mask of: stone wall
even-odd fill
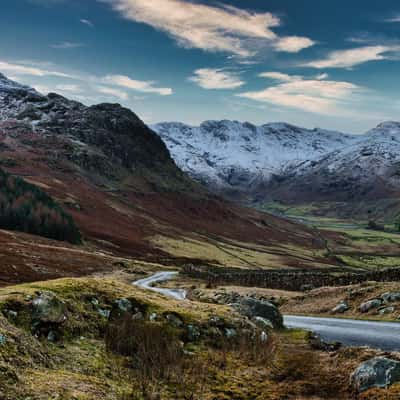
[[[247,270],[236,268],[225,268],[202,266],[195,266],[190,264],[184,266],[182,272],[191,277],[201,279],[207,281],[210,285],[233,284],[243,286],[250,286],[295,291],[299,291],[326,286],[344,286],[369,281],[376,281],[380,282],[391,281],[400,281],[400,268],[392,268],[356,273],[344,273],[343,271],[301,270]]]

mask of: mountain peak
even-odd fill
[[[392,130],[394,129],[398,131],[400,130],[400,122],[394,121],[385,121],[381,123],[374,129],[388,130]]]
[[[20,91],[20,90],[33,93],[37,93],[38,92],[34,89],[28,86],[21,84],[6,77],[4,74],[0,73],[0,93],[3,92],[9,93],[15,91]]]

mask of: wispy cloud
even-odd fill
[[[300,77],[299,76],[289,75],[284,73],[272,71],[268,72],[264,72],[260,74],[259,73],[259,77],[267,78],[279,81],[285,82],[289,82],[291,81],[300,79]]]
[[[194,75],[189,78],[189,80],[195,83],[204,89],[235,89],[242,86],[246,83],[240,79],[236,74],[220,69],[203,68],[194,71]]]
[[[111,85],[117,86],[136,91],[146,93],[155,93],[164,96],[172,95],[174,91],[170,88],[159,87],[155,86],[155,82],[151,81],[145,81],[135,80],[123,75],[108,75],[102,78],[102,82]]]
[[[240,97],[274,105],[297,109],[308,112],[326,115],[336,115],[340,114],[342,102],[349,99],[352,95],[364,90],[360,87],[348,82],[336,81],[312,78],[311,80],[300,76],[292,76],[276,72],[265,72],[259,76],[277,81],[274,85],[270,86],[263,90],[237,94]]]
[[[80,22],[83,24],[88,26],[92,28],[94,27],[94,23],[91,21],[87,19],[83,19],[85,18],[81,19],[80,18]]]
[[[99,92],[106,95],[110,95],[117,98],[121,100],[127,100],[129,97],[129,95],[121,90],[118,89],[105,86],[97,86],[96,89]]]
[[[22,75],[27,75],[41,77],[47,76],[51,76],[63,78],[74,78],[74,76],[61,72],[53,70],[50,70],[38,67],[21,64],[14,63],[10,63],[5,61],[0,61],[0,71],[7,73],[5,74]]]
[[[310,39],[297,37],[280,38],[272,29],[279,26],[281,22],[278,17],[268,12],[260,13],[247,11],[228,5],[221,4],[213,6],[189,1],[174,0],[99,0],[108,3],[125,18],[137,22],[147,24],[170,35],[181,45],[188,48],[195,48],[215,52],[226,52],[242,57],[248,57],[256,54],[261,42],[279,51],[297,52],[314,44]]]
[[[391,23],[400,23],[400,13],[398,14],[396,14],[391,17],[388,18],[384,20],[384,22]]]
[[[375,46],[367,46],[344,50],[334,51],[328,54],[326,58],[316,60],[302,64],[302,66],[320,69],[329,68],[350,68],[371,61],[376,61],[388,59],[390,58],[391,53],[398,52],[400,51],[400,46],[396,45],[377,45]]]
[[[67,42],[63,42],[50,45],[50,47],[57,49],[71,49],[85,47],[85,44],[81,43],[73,42],[65,41]]]
[[[82,92],[82,87],[76,84],[59,84],[57,85],[56,86],[56,90],[57,90],[65,92],[78,93]]]

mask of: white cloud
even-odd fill
[[[260,77],[267,78],[279,81],[288,82],[298,79],[298,77],[297,76],[289,75],[284,73],[276,72],[266,72],[259,74]]]
[[[330,76],[326,73],[320,73],[322,74],[318,74],[315,78],[315,79],[320,80],[324,80],[328,78]]]
[[[394,16],[385,20],[384,22],[391,23],[399,23],[400,21],[400,14],[396,15],[394,15]]]
[[[58,84],[57,86],[56,84],[56,89],[62,91],[77,93],[81,92],[82,90],[80,86],[75,84]]]
[[[91,21],[87,19],[82,18],[81,20],[80,18],[80,22],[83,24],[88,26],[92,28],[94,27],[94,23]]]
[[[152,81],[144,81],[134,80],[126,76],[122,75],[109,75],[102,78],[102,82],[109,84],[140,92],[147,93],[155,93],[164,96],[172,95],[174,91],[170,88],[157,87],[153,85],[156,83]]]
[[[297,53],[304,49],[314,46],[316,42],[306,37],[294,36],[290,36],[286,37],[282,37],[275,43],[274,48],[278,51],[292,53]]]
[[[400,51],[400,46],[379,45],[381,46],[368,46],[345,50],[330,52],[326,58],[309,62],[302,65],[303,66],[320,69],[327,68],[351,68],[357,65],[371,61],[375,61],[388,59],[388,53]]]
[[[302,77],[276,73],[264,73],[263,76],[275,79],[281,82],[263,90],[238,94],[239,97],[251,99],[257,101],[290,108],[298,109],[303,111],[327,115],[338,115],[343,101],[348,101],[353,94],[360,92],[363,89],[349,82],[332,81],[313,79],[305,79]]]
[[[242,86],[246,83],[241,80],[238,76],[232,73],[219,69],[204,68],[195,70],[193,76],[188,79],[197,84],[201,87],[205,89],[235,89]]]
[[[118,98],[121,100],[128,100],[129,96],[126,92],[121,91],[121,90],[105,86],[97,86],[96,88],[98,92],[99,92],[106,95],[110,95],[114,97]]]
[[[57,49],[72,49],[76,48],[85,47],[85,44],[81,43],[71,42],[65,41],[67,42],[58,43],[50,45],[50,47]]]
[[[6,72],[7,74],[24,75],[36,76],[40,77],[49,76],[53,76],[63,78],[73,78],[73,76],[62,72],[50,70],[38,67],[25,65],[21,64],[11,63],[3,61],[0,61],[0,71]]]
[[[278,51],[296,52],[311,45],[311,40],[299,37],[279,38],[272,29],[282,24],[278,17],[268,12],[263,13],[251,12],[231,6],[222,4],[215,6],[181,0],[100,0],[108,3],[125,18],[133,21],[147,24],[170,35],[181,45],[188,48],[198,48],[206,51],[221,52],[227,52],[242,57],[248,57],[255,54],[260,42],[273,47],[275,42]]]

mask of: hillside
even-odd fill
[[[162,140],[132,112],[116,104],[104,104],[88,107],[55,94],[44,95],[1,76],[0,82],[0,163],[6,171],[39,187],[59,202],[72,216],[82,234],[85,248],[115,256],[133,257],[161,263],[178,265],[189,262],[250,267],[321,267],[334,265],[338,262],[327,253],[325,240],[313,229],[279,218],[235,205],[210,194],[192,180],[176,166]],[[21,280],[25,276],[23,269],[34,261],[21,261]],[[84,273],[87,266],[83,265],[74,272],[78,275]],[[326,233],[326,239],[341,236]],[[43,271],[38,267],[39,278]]]

